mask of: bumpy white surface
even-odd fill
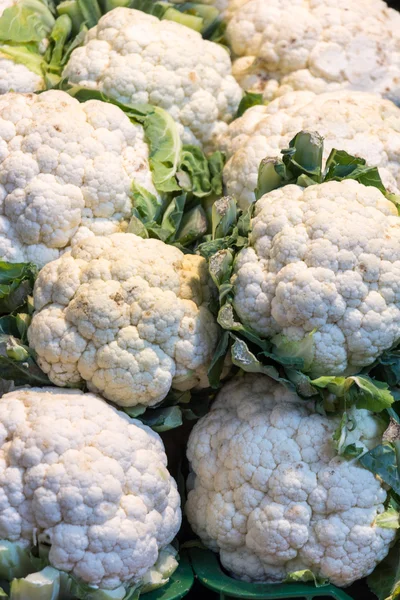
[[[167,470],[167,460],[162,442],[158,435],[141,423],[114,409],[99,397],[74,390],[67,391],[54,388],[18,389],[2,397],[0,407],[0,537],[29,548],[37,538],[51,544],[49,559],[51,564],[91,584],[113,589],[124,582],[139,582],[157,560],[159,551],[171,541],[179,530],[181,518],[180,501],[175,482]]]
[[[245,208],[255,201],[254,190],[256,186],[259,164],[264,157],[280,157],[280,152],[300,130],[318,131],[324,138],[324,160],[333,148],[344,150],[353,155],[363,157],[369,165],[378,166],[382,178],[389,191],[399,194],[400,186],[400,109],[391,102],[374,94],[346,91],[317,95],[312,92],[290,92],[265,106],[256,106],[247,110],[242,117],[234,121],[219,141],[221,149],[225,151],[229,160],[225,166],[223,176],[228,193],[236,197],[240,206]]]
[[[131,186],[133,180],[151,192],[155,193],[148,161],[148,149],[142,127],[132,124],[127,116],[115,106],[97,101],[89,101],[83,104],[62,91],[49,91],[39,95],[6,94],[0,98],[0,259],[12,262],[31,261],[41,266],[56,258],[70,245],[87,236],[106,235],[126,229],[131,215]]]
[[[247,376],[225,385],[210,412],[197,423],[190,436],[187,453],[193,472],[189,480],[193,488],[189,493],[186,510],[190,523],[205,545],[219,553],[223,566],[244,580],[280,582],[291,572],[309,568],[318,576],[328,578],[336,585],[344,586],[369,574],[386,555],[395,536],[395,531],[374,526],[374,518],[383,511],[386,493],[372,473],[359,466],[336,457],[331,437],[339,422],[339,418],[329,418],[316,414],[311,406],[264,376]],[[358,425],[357,438],[367,447],[374,447],[379,441],[380,428],[369,412],[355,411]]]
[[[6,58],[1,53],[1,45],[0,47],[0,95],[11,91],[15,92],[28,93],[43,90],[45,86],[44,78],[41,76],[34,73],[24,65],[16,63],[11,60]]]
[[[334,2],[323,0],[250,0],[234,12],[227,29],[227,36],[235,55],[239,57],[234,66],[234,74],[245,89],[264,91],[266,99],[294,90],[310,90],[318,93],[340,89],[351,89],[377,92],[400,100],[400,14],[381,0],[338,0]]]
[[[206,371],[217,342],[218,328],[211,313],[207,308],[210,292],[206,261],[199,256],[185,255],[176,248],[157,240],[140,238],[132,234],[125,233],[102,237],[88,238],[60,258],[42,269],[35,285],[34,298],[36,312],[28,332],[30,345],[37,352],[39,364],[53,383],[61,386],[85,380],[92,391],[98,391],[105,397],[122,406],[133,406],[137,404],[153,405],[164,399],[170,388],[187,389],[200,385],[208,386]]]
[[[301,340],[314,329],[315,354],[312,370],[313,375],[329,375],[352,372],[372,363],[384,350],[392,346],[400,336],[400,222],[395,205],[386,199],[380,191],[373,187],[366,187],[353,180],[330,182],[304,188],[291,185],[273,191],[263,196],[255,205],[255,215],[252,220],[249,246],[237,255],[234,273],[234,307],[242,321],[264,337],[269,337],[276,333],[282,333],[292,340]]]
[[[229,55],[222,46],[202,39],[199,33],[177,23],[159,19],[136,10],[120,7],[104,15],[95,27],[88,32],[84,46],[74,50],[63,74],[71,83],[97,89],[122,102],[133,103],[144,102],[159,106],[169,112],[179,126],[184,143],[202,144],[207,148],[213,147],[216,136],[225,130],[228,123],[234,116],[243,93],[231,73],[231,63]]]

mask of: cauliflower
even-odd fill
[[[316,95],[312,92],[290,92],[274,101],[267,106],[256,106],[247,110],[242,117],[234,121],[219,141],[221,147],[226,153],[229,159],[224,170],[224,181],[228,192],[237,198],[239,206],[244,209],[255,201],[254,189],[257,183],[258,166],[264,157],[277,157],[280,152],[300,129],[316,129],[324,138],[324,158],[326,159],[333,148],[340,148],[354,155],[365,158],[368,164],[377,166],[388,190],[395,193],[400,189],[400,110],[391,102],[369,93],[346,91]]]
[[[133,181],[157,196],[148,161],[148,150],[142,126],[133,124],[123,112],[114,105],[93,100],[82,104],[64,92],[48,91],[38,95],[6,94],[0,98],[0,260],[15,262],[32,261],[40,267],[55,259],[71,245],[87,236],[106,235],[126,229],[132,212],[131,186]]]
[[[39,541],[50,545],[49,562],[53,567],[70,573],[84,582],[107,589],[126,584],[138,584],[156,563],[160,552],[176,535],[181,523],[180,500],[176,485],[167,470],[167,460],[160,437],[144,425],[111,407],[99,397],[74,390],[65,391],[53,388],[18,389],[6,395],[0,401],[1,462],[0,537],[16,544],[21,548],[30,548]]]
[[[213,147],[216,137],[227,129],[227,124],[234,116],[242,96],[241,90],[231,74],[231,65],[229,54],[220,45],[202,39],[200,34],[182,25],[169,21],[161,21],[154,17],[136,10],[121,7],[113,10],[100,19],[97,26],[89,31],[83,46],[74,50],[62,74],[71,83],[98,90],[124,103],[149,103],[166,109],[179,125],[183,143],[202,145],[208,149]]]
[[[211,294],[206,261],[197,255],[185,255],[178,249],[153,239],[143,239],[129,233],[100,237],[87,238],[59,259],[45,266],[36,281],[34,293],[35,312],[28,333],[29,345],[36,351],[39,365],[54,384],[61,386],[75,384],[84,380],[91,391],[98,391],[106,398],[121,406],[154,405],[160,402],[171,388],[186,390],[196,386],[207,387],[206,369],[217,344],[218,327],[207,306]]]
[[[295,185],[287,185],[264,195],[255,203],[255,215],[251,222],[248,247],[240,251],[236,257],[232,282],[234,286],[234,307],[242,323],[251,328],[260,336],[269,338],[281,333],[290,341],[300,341],[313,331],[314,354],[311,370],[311,376],[348,374],[353,373],[370,364],[385,350],[393,346],[400,337],[400,301],[398,277],[400,273],[400,219],[395,205],[375,187],[368,187],[350,179],[341,181],[331,181],[305,188]]]
[[[400,97],[400,14],[386,5],[382,0],[366,0],[362,2],[342,0],[333,3],[329,0],[249,0],[233,13],[227,28],[227,38],[237,59],[233,69],[234,75],[244,88],[264,92],[265,99],[294,90],[309,90],[318,93],[343,89],[374,91],[399,101]]]
[[[337,586],[345,586],[369,574],[386,555],[396,535],[395,530],[380,528],[374,524],[375,517],[384,511],[386,493],[378,479],[374,475],[357,464],[335,456],[332,434],[341,422],[339,417],[330,418],[315,413],[312,403],[306,403],[266,376],[248,375],[224,386],[210,412],[196,424],[189,438],[187,453],[193,472],[189,477],[189,490],[186,512],[191,525],[206,546],[219,553],[223,566],[239,578],[249,581],[281,582],[292,572],[310,568],[317,577],[328,578]],[[357,438],[366,448],[373,447],[381,438],[381,427],[366,410],[354,410],[357,421]]]
[[[49,45],[48,37],[55,24],[55,20],[45,0],[0,0],[0,94],[4,94],[10,91],[25,93],[33,92],[45,89],[45,80],[44,76],[45,64],[43,56]],[[12,14],[5,14],[1,20],[6,9],[13,9]],[[30,48],[25,47],[29,44]]]

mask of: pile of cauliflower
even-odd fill
[[[213,551],[229,576],[254,584],[310,581],[344,587],[366,577],[398,553],[399,477],[398,345],[400,333],[400,14],[380,0],[269,0],[204,0],[220,16],[211,23],[207,6],[171,2],[3,0],[0,11],[0,596],[15,600],[128,600],[165,585],[166,599],[182,569],[182,543],[197,537],[204,547],[191,552],[194,571],[199,551],[205,560]],[[175,480],[181,467],[188,473],[185,490],[179,490]],[[394,580],[383,594],[394,600],[400,584]],[[183,511],[192,529],[181,528]],[[206,24],[200,32],[193,10]],[[172,439],[163,433],[176,426]]]

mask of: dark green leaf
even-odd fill
[[[248,109],[254,106],[263,104],[263,94],[259,93],[245,92],[243,97],[239,105],[235,118],[240,118],[244,113]]]
[[[148,410],[137,417],[146,425],[147,425],[157,432],[162,432],[179,427],[182,423],[182,414],[180,409],[177,405],[172,407],[158,408],[152,410]]]
[[[387,442],[379,445],[365,454],[359,459],[362,465],[379,477],[393,489],[395,493],[400,494],[400,440],[392,443]]]
[[[230,335],[228,331],[224,331],[221,336],[209,367],[208,372],[208,378],[211,388],[218,388],[220,384],[220,380],[224,365],[225,360],[229,347],[230,339]]]
[[[208,162],[210,174],[211,188],[212,192],[217,196],[221,195],[223,191],[223,180],[222,175],[225,162],[225,156],[221,151],[216,151],[208,157]]]

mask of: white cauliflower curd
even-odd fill
[[[53,567],[70,573],[81,581],[107,589],[113,589],[123,584],[138,584],[156,563],[160,552],[176,536],[181,522],[180,500],[176,485],[167,469],[167,460],[161,438],[148,427],[111,407],[102,398],[75,390],[62,390],[54,388],[31,388],[14,391],[3,396],[0,405],[0,538],[29,549],[38,541],[50,544],[49,561]]]
[[[228,160],[223,173],[227,192],[236,198],[240,207],[245,208],[255,201],[254,190],[256,186],[259,164],[264,157],[279,157],[281,149],[287,147],[290,140],[301,130],[317,130],[324,138],[324,160],[333,148],[344,150],[353,155],[363,157],[369,165],[378,166],[384,183],[389,191],[399,194],[400,186],[400,109],[391,102],[376,95],[362,92],[347,91],[328,93],[317,95],[312,92],[300,91],[288,93],[276,99],[266,106],[256,106],[249,109],[229,126],[227,132],[220,137],[219,143],[222,150],[226,152]]]
[[[266,194],[257,201],[249,235],[249,246],[241,250],[236,257],[232,282],[234,286],[234,307],[242,322],[262,337],[270,338],[277,334],[283,334],[289,340],[299,341],[313,331],[314,353],[311,370],[312,376],[353,373],[370,364],[385,350],[391,348],[400,337],[400,288],[397,280],[400,275],[400,219],[395,205],[375,187],[368,187],[350,179],[338,182],[331,181],[305,188],[295,185],[288,185]]]
[[[98,391],[106,398],[122,406],[155,405],[165,397],[171,387],[185,390],[196,386],[208,387],[206,372],[218,340],[218,326],[208,308],[211,293],[206,261],[197,255],[185,255],[178,249],[153,239],[143,239],[129,233],[100,237],[87,238],[59,259],[45,266],[40,273],[35,285],[34,298],[36,312],[28,332],[30,346],[36,351],[39,365],[55,385],[63,386],[85,381],[91,391]]]
[[[84,45],[74,50],[62,74],[72,83],[99,90],[123,103],[149,103],[167,110],[177,123],[184,143],[202,145],[207,149],[213,147],[216,137],[226,129],[228,123],[234,116],[242,96],[241,90],[231,73],[231,62],[228,52],[220,45],[203,39],[199,33],[178,23],[160,19],[136,10],[121,7],[113,10],[102,17],[96,26],[88,32]]]
[[[384,511],[386,493],[378,479],[354,461],[349,462],[336,456],[331,436],[340,423],[340,417],[326,417],[315,413],[312,403],[306,403],[280,385],[263,376],[246,375],[224,386],[210,412],[196,424],[189,439],[187,454],[193,472],[190,476],[186,513],[193,528],[206,546],[219,553],[223,566],[240,579],[259,582],[281,582],[292,572],[309,569],[319,578],[329,578],[334,585],[345,586],[369,574],[387,554],[396,534],[395,530],[382,528],[373,523],[377,516]],[[366,448],[371,448],[380,442],[382,432],[379,424],[367,410],[353,410],[358,427],[350,434]]]
[[[81,104],[63,91],[48,91],[39,95],[5,94],[0,99],[0,260],[11,262],[32,261],[40,267],[56,258],[72,244],[87,236],[106,235],[126,229],[132,212],[132,198],[131,189],[133,181],[156,195],[148,160],[148,147],[145,141],[143,128],[132,123],[122,110],[111,104],[92,100]]]
[[[237,59],[233,69],[234,74],[244,88],[264,92],[265,99],[294,90],[309,90],[317,93],[346,89],[377,92],[400,102],[400,14],[381,0],[339,0],[334,2],[324,0],[249,0],[233,13],[227,28],[227,38]]]

